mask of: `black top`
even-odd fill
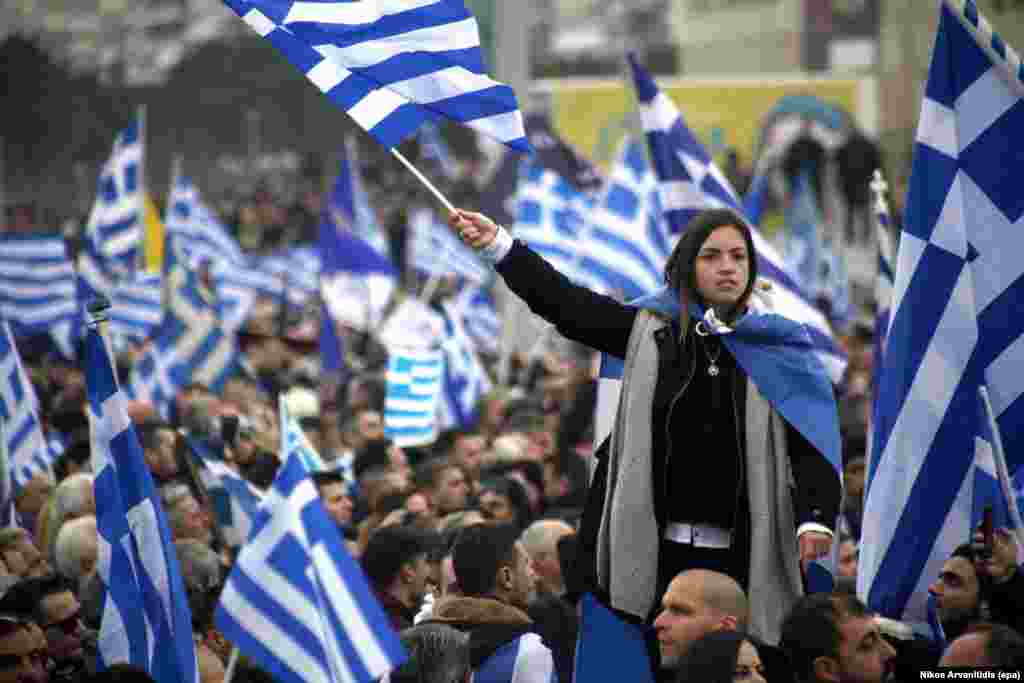
[[[693,322],[689,321],[685,344],[681,345],[678,328],[665,327],[653,333],[660,360],[652,408],[652,474],[655,514],[660,527],[678,515],[695,513],[674,508],[677,477],[671,476],[673,487],[669,487],[668,452],[676,459],[684,457],[697,478],[694,490],[711,491],[699,479],[715,452],[694,429],[700,418],[695,420],[692,413],[708,403],[708,391],[688,391],[677,403],[676,410],[682,408],[678,424],[667,419],[672,398],[685,388],[686,378],[698,373],[703,354],[694,343]],[[511,250],[496,268],[511,290],[525,302],[532,311],[555,325],[559,332],[568,338],[620,358],[625,356],[637,309],[574,284],[521,241],[516,240]],[[838,474],[826,458],[787,423],[786,428],[786,446],[796,484],[793,497],[796,525],[814,521],[832,528],[838,515],[841,490]],[[724,420],[731,416],[735,425],[745,425],[746,375],[723,350],[719,360],[733,363],[728,381],[733,397],[734,411],[713,411],[716,418]],[[587,515],[600,514],[601,506],[596,499],[604,496],[603,467],[600,463],[593,480],[584,517],[585,528],[596,522]],[[739,497],[731,494],[732,511],[742,510],[744,486]],[[729,430],[723,423],[714,427],[715,433]],[[722,472],[712,475],[716,480],[730,467],[724,464]],[[731,478],[730,489],[735,490],[736,480]],[[713,521],[694,519],[686,521]]]
[[[678,445],[675,438],[670,440],[668,455],[668,490],[670,503],[667,512],[668,521],[708,523],[729,529],[734,527],[738,499],[747,493],[744,483],[743,446],[737,426],[732,386],[736,373],[742,373],[731,355],[717,337],[694,337],[689,339],[697,348],[692,377],[678,400],[670,404],[667,419],[671,435],[691,435]],[[719,372],[715,377],[708,373],[712,357]]]

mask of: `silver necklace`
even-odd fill
[[[722,350],[721,344],[718,346],[717,351],[713,356],[708,350],[706,345],[702,339],[700,345],[709,362],[708,375],[712,377],[717,377],[720,373],[720,369],[717,364],[717,361],[721,354]]]

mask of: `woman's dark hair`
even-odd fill
[[[739,214],[730,209],[711,209],[698,214],[690,221],[669,258],[664,269],[664,279],[670,290],[681,295],[687,303],[694,302],[705,305],[697,289],[695,264],[700,248],[715,229],[725,226],[734,226],[741,232],[747,245],[749,266],[748,280],[742,295],[733,310],[729,312],[728,319],[733,320],[747,302],[758,275],[756,253],[750,228]]]
[[[754,642],[742,632],[731,630],[717,630],[706,634],[691,644],[680,659],[677,669],[676,683],[732,683],[734,676],[740,648],[744,641]]]

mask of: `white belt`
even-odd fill
[[[703,548],[726,549],[731,547],[732,534],[730,530],[718,526],[707,524],[695,524],[674,522],[667,525],[664,535],[665,539],[673,542],[691,545]]]

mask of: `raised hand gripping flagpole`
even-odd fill
[[[1019,548],[1024,548],[1024,523],[1017,505],[1016,495],[1011,482],[1000,432],[986,386],[982,385],[978,390],[984,410],[984,417],[988,422],[988,426],[992,436],[992,453],[998,480],[1007,504],[1007,508],[1013,527],[1010,532],[1014,537]]]

